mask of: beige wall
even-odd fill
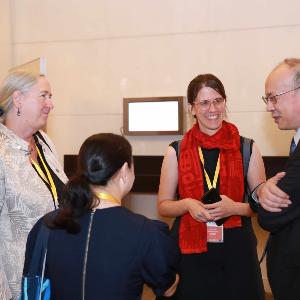
[[[11,44],[11,19],[10,0],[1,0],[0,3],[0,80],[2,80],[7,73],[8,70],[11,66],[12,49]]]
[[[10,68],[9,72],[18,71],[37,72],[37,73],[46,74],[46,62],[45,58],[37,58],[31,61],[28,61],[22,64]]]
[[[131,0],[127,1],[115,0],[65,0],[11,0],[12,14],[13,49],[12,54],[15,65],[43,56],[47,59],[47,72],[52,83],[55,99],[55,109],[49,121],[48,130],[62,155],[68,153],[77,153],[79,146],[88,135],[101,131],[112,131],[118,133],[122,124],[122,97],[185,95],[188,82],[198,73],[213,72],[223,80],[228,94],[230,119],[238,125],[242,134],[255,139],[264,155],[286,155],[291,132],[279,132],[268,115],[264,111],[264,106],[260,98],[264,91],[264,79],[273,66],[287,56],[299,56],[300,50],[299,38],[300,34],[299,16],[300,2],[296,0],[289,0],[288,4],[279,0],[257,0],[249,1],[227,0],[190,0],[186,1],[178,0]],[[163,154],[166,146],[175,137],[131,137],[135,154]]]
[[[185,95],[187,85],[192,78],[200,73],[210,72],[216,74],[223,82],[227,91],[229,103],[229,118],[240,127],[241,134],[255,139],[263,155],[287,155],[291,132],[279,132],[265,109],[260,97],[264,92],[264,80],[270,70],[285,57],[299,57],[300,49],[300,29],[299,18],[300,2],[296,0],[283,1],[279,0],[150,0],[64,0],[11,0],[11,30],[0,28],[0,61],[4,67],[0,66],[0,73],[10,66],[10,53],[15,66],[39,57],[45,57],[47,61],[47,73],[51,81],[54,94],[55,108],[49,120],[48,131],[55,143],[62,158],[64,154],[77,153],[80,145],[85,138],[92,133],[109,131],[119,133],[122,125],[122,97],[136,97]],[[168,143],[178,137],[169,136],[131,137],[135,155],[162,155]],[[132,195],[127,200],[127,204],[135,210],[154,218],[158,217],[155,207],[155,195]],[[0,1],[0,20],[9,25],[9,0]],[[12,50],[9,50],[10,30],[12,34]]]

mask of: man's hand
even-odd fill
[[[278,173],[273,177],[266,181],[266,183],[261,185],[256,192],[259,199],[259,202],[262,207],[266,210],[272,212],[280,212],[283,208],[287,207],[292,203],[289,199],[289,195],[284,192],[280,189],[277,186],[278,181],[285,176],[285,172],[282,172]]]

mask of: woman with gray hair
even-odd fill
[[[57,157],[55,148],[48,136],[41,129],[46,126],[48,116],[53,107],[51,88],[47,79],[44,75],[18,71],[11,73],[7,76],[0,88],[0,245],[0,300],[15,299],[19,296],[26,241],[29,232],[38,219],[46,213],[57,208],[62,190],[67,178]]]

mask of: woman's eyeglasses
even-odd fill
[[[194,105],[199,107],[201,110],[205,111],[209,109],[212,104],[213,104],[216,109],[222,109],[225,103],[225,99],[221,97],[219,97],[212,100],[200,100],[193,103]]]

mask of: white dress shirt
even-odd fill
[[[296,131],[296,132],[293,138],[294,138],[294,141],[297,146],[300,139],[300,129],[299,127]]]

